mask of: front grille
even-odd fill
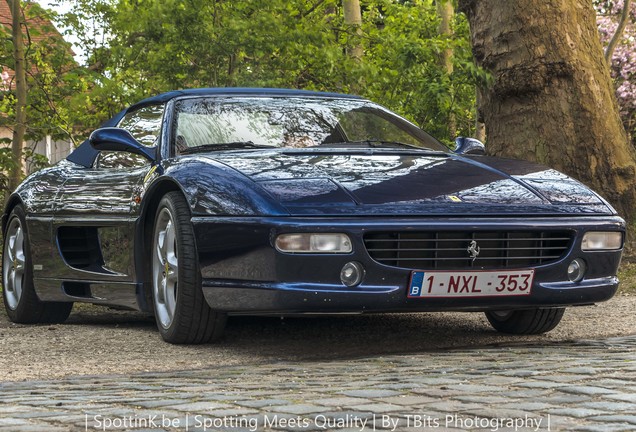
[[[385,265],[406,268],[433,270],[490,269],[521,268],[549,264],[562,258],[570,248],[573,236],[571,231],[504,231],[483,232],[443,231],[420,231],[418,232],[372,232],[365,235],[364,240],[367,251],[374,260]],[[478,248],[479,254],[474,253]]]

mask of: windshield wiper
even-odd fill
[[[204,152],[213,151],[232,150],[241,149],[255,149],[274,148],[273,146],[263,145],[256,144],[251,141],[240,141],[236,142],[225,143],[215,144],[205,144],[194,147],[188,147],[184,149],[180,150],[180,154],[187,154]]]
[[[342,148],[364,146],[371,148],[383,149],[381,148],[390,149],[403,148],[411,150],[416,150],[434,154],[446,154],[446,152],[423,147],[421,147],[396,141],[370,140],[362,140],[358,141],[339,142],[331,143],[325,143],[315,147],[329,147]]]

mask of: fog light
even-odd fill
[[[569,280],[573,282],[578,282],[582,280],[585,274],[586,266],[585,262],[581,259],[577,258],[570,263],[567,270]]]
[[[342,283],[346,286],[351,287],[355,286],[361,283],[364,277],[365,273],[364,267],[360,263],[356,262],[347,262],[343,267],[340,274],[341,279]]]

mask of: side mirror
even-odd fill
[[[141,155],[153,163],[156,158],[155,148],[151,148],[144,146],[136,140],[127,130],[114,127],[103,127],[92,132],[89,138],[89,142],[94,149],[100,151],[121,151]]]
[[[485,155],[486,153],[485,145],[480,141],[474,138],[466,137],[459,137],[455,139],[456,147],[457,148],[453,151],[458,154],[469,155]]]

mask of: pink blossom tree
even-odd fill
[[[625,24],[611,55],[611,74],[614,80],[616,89],[616,96],[619,104],[621,117],[632,142],[636,147],[636,2],[627,0],[595,0],[594,2],[597,12],[597,21],[602,43],[607,47],[619,28],[622,20]],[[627,10],[625,7],[627,2]]]

